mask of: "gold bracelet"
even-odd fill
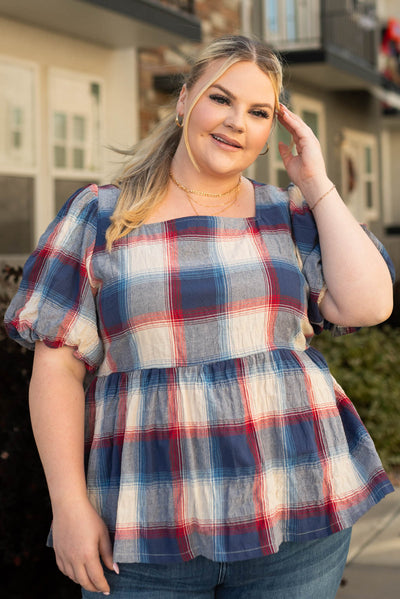
[[[336,186],[335,184],[315,202],[313,206],[310,206],[310,210],[313,211],[319,203],[320,202],[331,192],[336,188]]]

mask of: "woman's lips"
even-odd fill
[[[226,147],[230,147],[236,149],[242,149],[242,147],[240,143],[235,140],[228,137],[224,135],[216,134],[211,134],[212,138],[218,143],[221,144]]]

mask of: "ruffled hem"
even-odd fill
[[[330,514],[327,508],[328,500],[325,505],[294,509],[286,508],[279,515],[272,518],[267,515],[257,520],[252,520],[242,523],[217,525],[201,524],[194,522],[179,528],[163,527],[140,528],[140,537],[127,538],[127,531],[123,530],[116,538],[113,534],[114,556],[115,562],[178,563],[202,556],[214,561],[223,561],[230,562],[260,557],[276,553],[283,542],[301,543],[323,538],[340,531],[353,526],[359,518],[388,494],[395,490],[383,473],[379,472],[369,484],[368,491],[364,490],[350,498],[344,499],[340,502],[335,501],[336,507],[342,509]]]
[[[151,561],[155,563],[186,560],[201,555],[219,561],[231,561],[276,552],[283,541],[311,540],[350,527],[361,515],[393,489],[383,470],[372,441],[353,405],[330,374],[323,357],[313,347],[304,352],[279,350],[202,366],[168,369],[152,369],[111,375],[94,380],[88,392],[88,422],[92,422],[87,439],[89,497],[115,536],[115,559],[121,561]]]

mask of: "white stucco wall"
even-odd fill
[[[102,137],[103,146],[103,167],[101,171],[101,182],[107,182],[115,171],[119,158],[106,147],[110,145],[127,148],[138,140],[138,114],[137,60],[135,47],[115,49],[102,46],[99,39],[98,45],[0,17],[0,55],[4,58],[34,66],[37,80],[36,109],[37,152],[34,236],[37,238],[54,214],[54,199],[49,140],[49,77],[53,69],[61,69],[96,78],[102,81],[104,94],[103,101]]]

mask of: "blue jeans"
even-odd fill
[[[187,562],[166,565],[135,563],[119,563],[120,575],[106,570],[106,574],[111,590],[110,599],[322,599],[334,599],[343,573],[350,543],[351,529],[346,529],[322,539],[303,543],[283,543],[278,553],[264,557],[234,562],[213,562],[201,556]],[[83,590],[82,598],[87,599],[98,599],[101,595]]]

